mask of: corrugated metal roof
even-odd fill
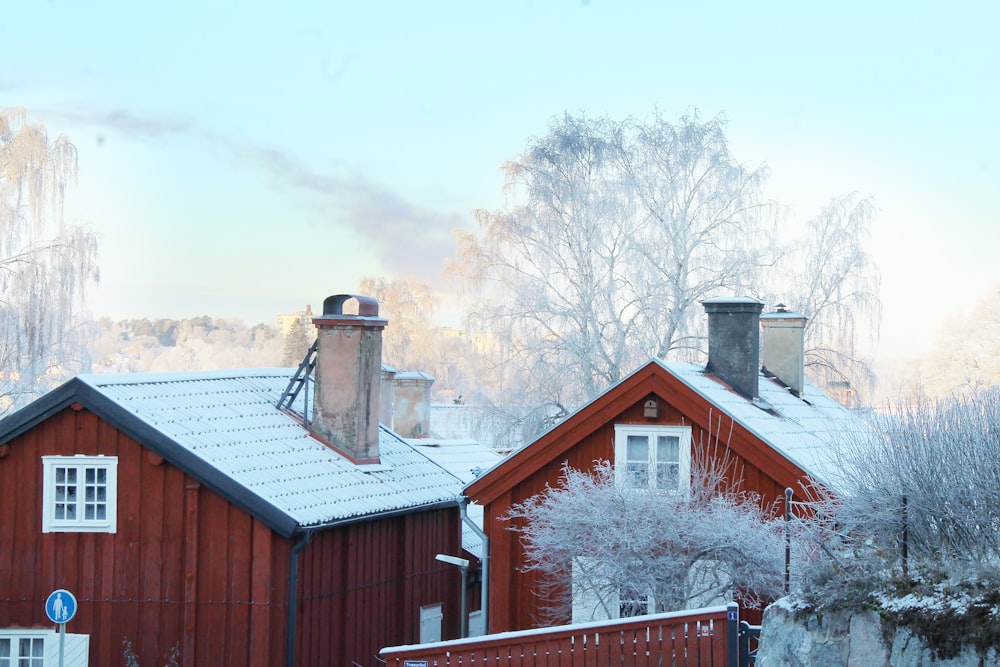
[[[358,466],[309,434],[299,420],[275,407],[290,379],[289,368],[175,373],[110,375],[80,375],[78,379],[194,456],[202,465],[223,475],[294,520],[302,528],[454,500],[461,491],[461,480],[383,427],[380,431],[380,466]],[[293,408],[301,412],[306,391],[300,393]]]

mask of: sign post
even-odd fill
[[[50,621],[59,625],[59,667],[64,667],[64,639],[66,623],[75,616],[77,609],[77,600],[72,593],[64,589],[57,589],[50,594],[45,603],[46,614]]]

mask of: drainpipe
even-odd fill
[[[483,555],[481,569],[481,608],[483,616],[483,623],[484,631],[489,634],[488,615],[488,591],[490,552],[489,551],[489,538],[481,528],[468,516],[467,507],[469,503],[469,498],[460,495],[459,500],[460,512],[463,522],[471,528],[481,539],[483,543]]]
[[[312,538],[312,531],[305,531],[291,550],[290,559],[289,590],[288,598],[286,652],[285,667],[295,667],[295,647],[297,616],[298,561],[298,556]]]

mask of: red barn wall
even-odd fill
[[[625,408],[613,419],[595,425],[592,431],[573,445],[564,455],[551,461],[486,505],[484,529],[490,539],[491,564],[488,620],[491,633],[540,627],[543,603],[535,593],[539,588],[539,580],[534,572],[521,570],[525,563],[524,552],[518,534],[509,529],[509,523],[502,520],[512,505],[520,503],[544,490],[547,485],[558,485],[564,463],[576,469],[590,469],[597,460],[614,460],[614,424],[669,425],[686,425],[692,428],[692,457],[698,456],[696,450],[710,446],[719,434],[697,424],[689,415],[696,412],[685,407],[684,411],[662,397],[650,395],[659,401],[659,416],[653,420],[643,416],[643,406],[646,396]],[[742,482],[738,488],[759,494],[763,503],[769,505],[784,497],[787,479],[783,485],[737,452],[750,451],[761,446],[758,440],[737,429],[729,438],[730,419],[723,421],[721,453],[729,440],[728,462],[733,480]]]

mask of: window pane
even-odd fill
[[[95,502],[96,492],[95,488],[91,486],[87,486],[85,489],[85,502]]]
[[[657,440],[657,462],[679,462],[679,436],[666,436],[660,435]]]
[[[107,468],[98,468],[97,471],[97,483],[103,485],[107,483]]]
[[[96,519],[102,521],[107,519],[107,510],[105,505],[101,504],[102,505],[97,505],[96,510]]]
[[[72,484],[77,484],[77,468],[66,468],[66,479],[67,483]]]
[[[0,666],[5,667],[9,666],[9,660],[5,662],[3,659],[11,657],[11,640],[8,638],[0,638]]]
[[[66,482],[66,468],[58,467],[56,469],[56,484],[62,484]]]
[[[635,435],[629,435],[627,439],[626,456],[626,460],[630,462],[636,462],[640,461],[645,462],[649,462],[649,442],[647,436]]]
[[[86,468],[85,471],[85,480],[87,484],[93,484],[96,479],[96,468]]]
[[[102,503],[107,501],[107,488],[103,486],[97,488],[97,501]]]
[[[77,508],[75,504],[65,505],[65,510],[63,518],[67,520],[76,520],[77,516]]]

